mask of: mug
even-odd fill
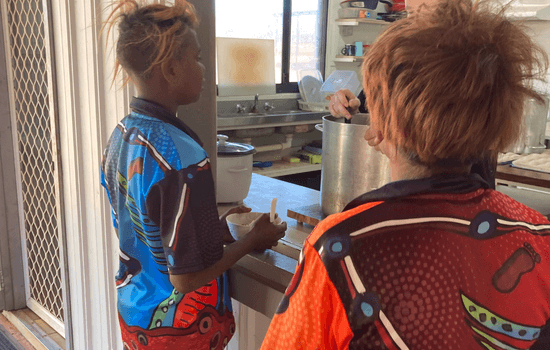
[[[342,55],[351,56],[355,56],[355,45],[353,44],[346,44],[344,48],[341,51]]]
[[[358,41],[356,42],[355,43],[355,56],[363,56],[363,43]]]

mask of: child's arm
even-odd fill
[[[276,244],[277,240],[283,237],[287,224],[274,225],[269,222],[269,215],[264,215],[249,234],[240,242],[236,242],[224,249],[224,233],[228,228],[221,223],[216,203],[214,183],[209,160],[204,150],[186,135],[168,128],[169,133],[174,144],[172,152],[166,151],[169,156],[164,162],[159,161],[158,155],[147,157],[143,160],[144,167],[151,167],[143,171],[151,180],[142,186],[147,189],[144,200],[150,223],[159,227],[161,242],[155,243],[163,250],[170,281],[179,292],[186,293],[201,287],[216,278],[228,269],[242,257],[254,249],[266,249]],[[166,164],[171,164],[175,162],[180,157],[181,169],[166,170]]]
[[[277,244],[277,241],[283,237],[287,227],[285,222],[278,225],[269,223],[269,214],[264,214],[259,220],[255,227],[243,238],[225,247],[222,258],[217,262],[204,270],[196,272],[184,274],[170,274],[170,281],[175,288],[181,293],[187,293],[195,290],[213,280],[236,263],[240,258],[256,249],[267,249]]]

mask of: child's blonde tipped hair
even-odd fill
[[[186,34],[197,27],[199,21],[194,6],[186,0],[174,0],[172,6],[157,4],[143,5],[134,0],[119,0],[114,3],[114,7],[104,25],[109,31],[118,23],[119,35],[116,45],[116,60],[114,80],[121,68],[130,74],[142,79],[148,79],[153,68],[161,67],[173,58],[179,59],[184,53]]]

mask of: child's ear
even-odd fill
[[[178,76],[177,72],[177,68],[175,64],[175,60],[173,59],[168,59],[168,60],[161,64],[161,71],[164,78],[169,84],[173,84],[177,82],[177,76]]]
[[[395,163],[398,159],[398,148],[392,143],[386,140],[384,140],[380,142],[379,146],[378,146],[382,154],[389,158],[390,162]]]

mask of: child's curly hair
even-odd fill
[[[477,159],[487,157],[493,158],[520,136],[525,99],[533,98],[542,103],[542,98],[531,86],[532,80],[543,76],[548,68],[548,56],[521,28],[519,23],[512,23],[504,17],[504,9],[491,8],[490,2],[470,0],[442,0],[430,7],[422,6],[408,17],[397,21],[381,34],[366,55],[362,70],[368,106],[373,122],[383,135],[412,159],[423,165],[452,164],[468,164]]]
[[[174,0],[173,6],[169,6],[158,4],[140,5],[136,0],[119,0],[114,3],[114,8],[104,24],[103,29],[108,25],[108,34],[116,23],[118,23],[119,35],[116,45],[116,60],[114,80],[121,68],[141,79],[149,79],[152,69],[158,66],[162,67],[171,58],[179,59],[183,55],[186,44],[185,38],[187,33],[198,26],[198,19],[194,6],[185,0]]]

